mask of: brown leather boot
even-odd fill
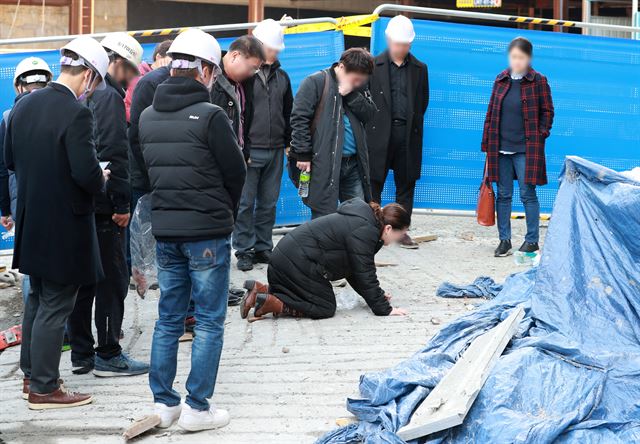
[[[25,400],[28,400],[30,388],[30,379],[28,378],[23,378],[22,398]],[[58,379],[58,383],[61,388],[63,387],[63,381],[62,379]]]
[[[240,304],[241,307],[240,312],[242,319],[246,319],[248,315],[250,310],[256,305],[256,297],[258,293],[268,293],[268,286],[257,281],[252,280],[248,280],[244,282],[243,287],[248,291],[243,297]]]
[[[264,292],[257,292],[255,300],[255,306],[254,317],[259,318],[270,313],[275,317],[283,313],[285,307],[284,303],[275,296],[271,294]]]
[[[29,409],[36,410],[52,409],[73,407],[85,405],[91,403],[93,400],[92,395],[75,393],[67,391],[62,387],[60,387],[52,393],[39,394],[30,391],[28,398],[28,405]]]

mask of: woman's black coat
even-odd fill
[[[313,220],[295,229],[284,237],[276,246],[269,267],[269,282],[272,292],[287,305],[313,318],[322,318],[334,316],[336,302],[330,281],[346,278],[353,289],[363,297],[375,315],[388,315],[392,310],[378,281],[374,257],[383,244],[380,238],[381,228],[370,206],[360,199],[352,199],[341,204],[336,213]]]

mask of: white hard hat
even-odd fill
[[[167,52],[173,59],[173,54],[183,54],[191,56],[219,67],[221,58],[221,49],[219,44],[215,38],[199,29],[192,28],[181,33],[175,38]],[[196,66],[189,66],[193,68]]]
[[[256,26],[253,30],[253,36],[257,38],[263,45],[277,51],[281,51],[285,48],[284,41],[284,28],[279,23],[272,19],[265,19]]]
[[[137,71],[142,61],[143,49],[139,42],[127,33],[121,32],[114,32],[105,36],[101,42],[101,45],[109,52],[114,53],[123,58]]]
[[[91,37],[85,36],[80,36],[70,42],[61,48],[61,53],[63,56],[61,59],[61,65],[78,66],[85,66],[89,68],[99,75],[101,79],[100,83],[96,87],[97,90],[102,90],[106,88],[105,77],[107,73],[109,62],[109,58],[106,52],[100,43]],[[78,55],[79,60],[71,60],[63,55],[65,50],[70,51]]]
[[[49,66],[43,59],[36,57],[27,57],[19,62],[14,72],[13,83],[15,87],[19,77],[26,83],[46,83],[50,81],[53,75],[53,74]],[[33,75],[25,76],[23,75],[34,71]],[[47,73],[45,74],[41,74],[35,73],[37,71]]]
[[[397,15],[389,21],[384,34],[392,41],[396,43],[412,43],[415,37],[415,33],[413,25],[410,19],[403,15]]]

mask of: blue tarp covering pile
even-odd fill
[[[394,432],[407,423],[413,411],[451,367],[472,340],[506,318],[513,307],[522,306],[527,310],[518,333],[497,363],[462,425],[422,440],[426,443],[640,443],[640,183],[611,170],[580,158],[567,158],[539,267],[508,277],[501,293],[476,311],[453,322],[441,330],[424,349],[408,360],[387,371],[362,376],[360,383],[361,399],[349,399],[346,406],[361,422],[327,434],[317,442],[327,444],[364,442],[368,444],[403,443]]]

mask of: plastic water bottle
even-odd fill
[[[300,175],[299,182],[299,186],[298,193],[300,197],[304,198],[308,197],[309,193],[309,186],[311,177],[311,173],[309,172],[303,171]]]
[[[515,251],[514,256],[514,261],[516,265],[531,266],[537,266],[540,261],[540,254],[537,252],[526,253],[528,252]]]

